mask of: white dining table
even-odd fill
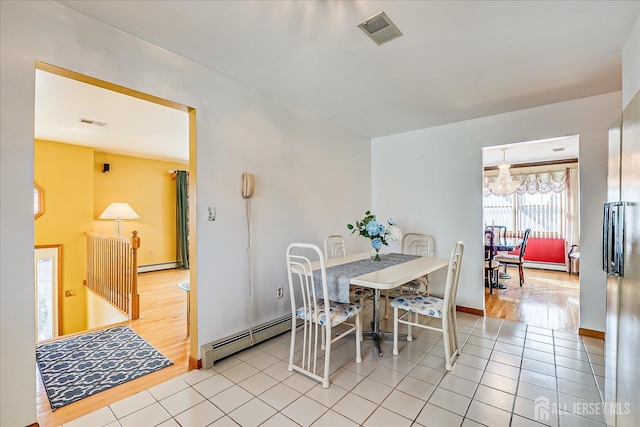
[[[449,260],[444,258],[424,257],[420,257],[415,259],[384,268],[375,271],[350,278],[350,284],[360,286],[371,288],[374,290],[374,304],[373,311],[372,330],[363,333],[363,336],[373,339],[376,348],[381,358],[383,354],[380,342],[381,338],[392,338],[392,333],[380,331],[380,295],[382,290],[389,290],[394,289],[413,280],[444,268],[448,266]],[[360,260],[370,258],[370,254],[367,252],[329,259],[325,261],[325,267],[328,268],[334,266],[341,265]]]

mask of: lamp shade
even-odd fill
[[[110,204],[100,216],[99,219],[135,219],[140,218],[138,214],[134,211],[128,203],[123,203],[115,202]]]

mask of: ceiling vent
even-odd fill
[[[81,118],[78,120],[82,123],[89,124],[102,127],[106,126],[107,124],[106,122],[102,122],[89,119]]]
[[[556,148],[552,148],[552,151],[555,152],[561,152],[565,150],[565,147],[558,147]]]
[[[392,22],[385,12],[381,12],[358,24],[359,28],[378,45],[381,45],[387,42],[403,35],[396,25]]]

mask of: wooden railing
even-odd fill
[[[87,233],[87,277],[86,286],[116,307],[126,313],[133,320],[139,318],[139,296],[137,288],[137,251],[140,246],[140,239],[137,231],[133,231],[132,238],[128,238],[104,235],[91,232]]]

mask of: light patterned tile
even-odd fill
[[[369,378],[366,378],[356,386],[351,392],[356,394],[379,405],[393,390],[393,388],[386,385],[380,383]]]
[[[103,407],[93,412],[64,424],[64,427],[75,427],[98,426],[104,426],[117,420],[112,411],[107,407]]]
[[[416,418],[426,403],[426,399],[421,399],[407,394],[398,390],[394,390],[382,403],[381,406],[412,420]]]
[[[297,423],[303,426],[308,426],[315,422],[315,421],[327,411],[326,407],[311,399],[303,395],[280,412]]]
[[[312,426],[321,427],[331,426],[352,427],[358,427],[358,424],[353,421],[334,411],[333,410],[329,410],[322,415],[319,419],[312,424]],[[280,427],[280,425],[272,424],[275,427]],[[264,423],[261,427],[266,425]]]
[[[510,423],[511,413],[475,400],[472,401],[466,414],[466,418],[468,418],[484,425],[495,427],[508,427]]]
[[[515,394],[518,384],[517,380],[489,372],[485,372],[480,383],[489,387],[512,394]]]
[[[203,395],[204,397],[209,398],[233,386],[234,384],[232,381],[222,375],[214,375],[207,379],[203,381],[197,383],[193,385],[193,388]]]
[[[239,406],[252,399],[253,395],[240,387],[236,385],[225,390],[208,399],[215,405],[226,413],[231,412]]]
[[[147,390],[143,391],[121,400],[113,403],[109,406],[118,419],[122,418],[152,404],[156,403],[155,399]]]
[[[164,399],[160,400],[160,404],[172,415],[174,416],[192,407],[205,400],[203,396],[191,387],[169,396]]]
[[[255,426],[259,425],[271,417],[276,414],[276,410],[259,399],[255,398],[247,402],[227,415],[239,424],[243,426]]]
[[[558,417],[554,412],[552,404],[546,404],[544,400],[539,400],[538,402],[518,396],[515,401],[514,410],[514,416],[516,414],[526,419],[530,420],[552,427],[558,427]]]
[[[482,402],[501,409],[505,411],[511,412],[515,396],[512,394],[482,385],[480,385],[475,393],[474,400]]]
[[[510,366],[512,365],[507,365],[493,361],[490,361],[487,365],[485,372],[489,372],[509,378],[517,380],[519,378],[520,370],[518,367]]]
[[[157,425],[171,418],[170,414],[158,403],[155,403],[137,411],[118,420],[123,427],[136,427],[150,425]]]
[[[305,395],[329,408],[333,406],[348,393],[345,389],[343,389],[337,385],[333,384],[328,388],[326,389],[322,387],[322,384],[318,384]]]
[[[463,417],[466,412],[471,399],[443,388],[437,388],[431,396],[428,402],[432,404],[457,414]]]
[[[197,383],[208,379],[212,376],[218,373],[212,369],[196,369],[191,371],[179,377],[188,384],[192,386]]]
[[[440,383],[439,387],[449,390],[467,397],[472,397],[477,387],[477,383],[470,381],[464,379],[450,374],[447,374]]]
[[[197,405],[175,416],[175,418],[180,425],[194,427],[207,426],[213,422],[223,417],[225,414],[209,401],[203,401]]]
[[[244,362],[242,362],[222,372],[222,376],[223,375],[235,383],[239,383],[253,375],[258,374],[258,370],[252,366]]]
[[[259,395],[270,388],[279,383],[276,380],[269,376],[261,372],[254,375],[239,383],[240,386],[251,393],[255,396]]]
[[[386,427],[391,426],[404,427],[408,427],[412,425],[412,420],[404,417],[383,407],[378,407],[369,417],[363,424],[366,427]]]
[[[299,398],[302,394],[295,390],[281,383],[257,396],[262,400],[278,410],[281,410],[292,402]],[[339,387],[332,387],[329,389],[339,389]]]
[[[427,401],[433,392],[436,388],[436,385],[431,384],[410,376],[406,376],[396,388],[398,390],[417,398],[422,400]]]
[[[456,363],[448,374],[463,378],[467,380],[472,381],[478,383],[482,377],[483,371],[463,364]]]
[[[148,389],[149,393],[158,401],[189,387],[187,383],[178,377],[170,380]]]
[[[454,413],[429,403],[427,403],[416,420],[416,422],[425,427],[441,427],[445,426],[450,427],[457,427],[461,425],[463,421],[463,417]]]
[[[332,409],[336,412],[352,420],[361,425],[376,409],[377,405],[353,393],[348,393],[345,397],[336,404]]]

